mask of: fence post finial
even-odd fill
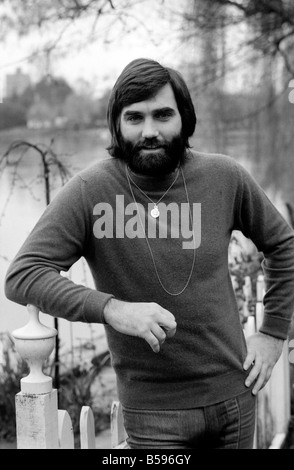
[[[51,392],[52,388],[52,378],[44,374],[42,370],[43,364],[53,351],[55,343],[55,337],[57,333],[54,328],[50,328],[39,322],[39,311],[34,305],[28,305],[27,307],[29,314],[29,320],[28,324],[21,328],[13,331],[12,335],[14,339],[16,349],[22,358],[29,364],[30,372],[28,376],[21,379],[21,390],[23,393],[42,394]]]
[[[39,309],[32,305],[28,305],[29,321],[24,327],[13,331],[12,335],[14,339],[16,349],[20,356],[28,363],[30,370],[29,375],[21,379],[21,391],[15,396],[16,413],[17,449],[59,449],[58,432],[58,411],[57,390],[52,389],[52,378],[43,373],[42,368],[43,364],[49,357],[54,348],[55,342],[56,330],[45,326],[39,321]]]

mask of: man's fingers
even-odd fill
[[[151,330],[151,331],[156,338],[157,338],[160,345],[161,346],[164,342],[167,336],[163,328],[161,328],[158,324],[154,324]]]
[[[173,337],[176,331],[177,325],[175,318],[170,312],[164,309],[163,308],[158,322],[158,323],[164,330],[166,334],[167,338],[169,338]]]
[[[245,384],[248,388],[249,387],[255,382],[254,387],[253,385],[252,393],[255,395],[263,388],[269,379],[271,375],[271,369],[267,363],[262,362],[262,358],[256,356],[254,365],[251,370],[250,373],[246,379]]]
[[[252,392],[255,396],[257,394],[259,390],[263,388],[267,381],[267,372],[268,368],[266,364],[263,364],[262,368],[261,369],[257,380],[252,390]]]
[[[167,327],[166,325],[159,324],[161,328],[162,329],[163,329],[166,335],[166,338],[171,338],[175,335],[177,327],[177,326],[176,322],[172,322],[174,323],[170,323]]]
[[[255,352],[248,352],[248,353],[244,362],[243,366],[244,370],[248,370],[249,367],[254,363],[255,357]]]
[[[146,334],[144,339],[145,339],[150,346],[154,352],[159,352],[161,347],[168,336],[171,332],[171,330],[167,333],[164,328],[155,323],[152,327],[151,331]]]
[[[257,333],[246,338],[247,348],[247,355],[243,365],[244,370],[248,370],[251,365],[252,367],[245,381],[245,385],[249,388],[253,384],[252,393],[255,395],[263,388],[270,378],[272,371],[282,352],[284,340],[261,333]]]
[[[257,357],[255,357],[255,360],[254,365],[251,370],[247,378],[246,377],[245,385],[248,387],[252,386],[251,385],[256,379],[260,373],[262,367],[262,363],[261,358]]]
[[[160,343],[157,337],[150,331],[145,335],[145,337],[144,338],[154,352],[157,353],[160,351]]]
[[[167,337],[171,338],[175,333],[177,325],[173,314],[156,303],[131,303],[110,299],[104,310],[104,315],[106,323],[121,333],[133,336],[137,336],[147,341],[154,352],[159,352],[161,346]]]
[[[173,337],[175,335],[177,327],[176,322],[175,325],[173,328],[171,328],[168,330],[164,328],[166,335],[166,336],[168,339]]]

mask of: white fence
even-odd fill
[[[28,305],[29,317],[29,323],[24,327],[13,332],[16,349],[22,358],[28,363],[30,370],[29,375],[21,380],[21,390],[16,396],[16,415],[17,449],[74,449],[74,437],[71,419],[67,410],[58,410],[57,390],[52,388],[52,378],[43,373],[42,366],[54,349],[56,330],[45,326],[39,322],[39,311],[33,305]],[[92,409],[85,405],[80,412],[80,449],[94,449],[96,445],[94,419]],[[124,431],[121,408],[119,402],[113,402],[111,413],[111,448],[126,448],[125,440],[126,436]]]
[[[291,392],[288,341],[285,341],[283,351],[281,356],[273,370],[271,378],[263,389],[257,394],[257,412],[255,442],[255,448],[261,449],[270,448],[279,448],[283,445],[288,429],[290,418]],[[256,294],[256,302],[254,315],[249,316],[245,325],[245,336],[251,335],[258,331],[262,322],[263,315],[264,279],[261,274],[257,279]],[[251,294],[250,281],[248,277],[245,286],[250,288],[244,291],[245,296],[249,302]]]
[[[13,332],[13,336],[16,348],[21,357],[26,360],[30,368],[30,372],[28,376],[21,379],[21,391],[16,396],[17,449],[74,449],[74,439],[71,419],[67,411],[58,409],[57,396],[57,391],[52,388],[52,378],[42,373],[42,366],[54,349],[56,330],[46,327],[39,322],[39,311],[33,306],[28,306],[30,318],[29,323],[24,327]],[[286,436],[290,419],[290,381],[288,343],[285,342],[283,352],[275,367],[270,380],[257,396],[257,415],[254,448],[281,448]],[[95,449],[95,438],[94,419],[92,411],[88,406],[84,406],[81,411],[80,420],[80,448],[85,449]],[[120,402],[113,402],[111,412],[111,446],[115,449],[123,449],[127,447]],[[258,330],[262,321],[263,313],[264,278],[260,275],[257,282],[257,299],[254,315],[249,315],[245,327],[245,335],[253,334]],[[247,277],[244,292],[246,301],[250,302],[250,281]]]

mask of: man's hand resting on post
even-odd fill
[[[245,370],[249,369],[250,365],[254,364],[244,384],[248,387],[256,380],[252,392],[255,396],[259,390],[263,388],[271,376],[272,371],[282,352],[284,340],[259,332],[247,338],[247,355],[243,366]]]
[[[119,332],[127,335],[139,337],[147,341],[154,352],[158,353],[166,338],[170,338],[174,336],[177,326],[174,315],[156,303],[131,303],[111,298],[107,303],[104,309],[104,314],[105,322]]]

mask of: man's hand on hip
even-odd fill
[[[177,325],[173,314],[156,303],[134,303],[117,300],[112,298],[107,303],[104,309],[104,314],[105,322],[119,332],[127,335],[139,337],[147,341],[154,352],[158,353],[166,338],[170,338],[174,336]]]
[[[284,340],[268,335],[259,332],[247,338],[247,355],[243,366],[246,371],[252,364],[254,364],[244,384],[249,388],[256,379],[252,392],[255,395],[263,388],[271,376],[272,371],[282,352]]]

